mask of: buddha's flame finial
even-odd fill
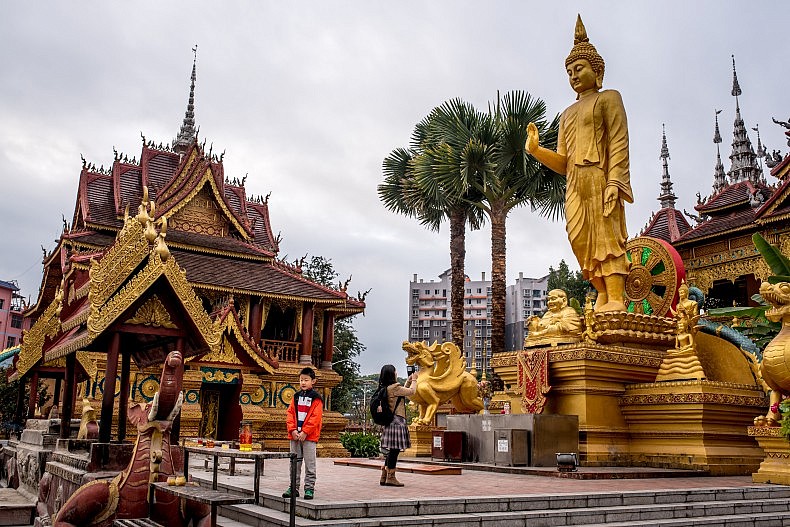
[[[574,35],[574,45],[584,42],[588,42],[589,40],[587,34],[586,29],[582,21],[580,14],[577,14],[577,18]]]

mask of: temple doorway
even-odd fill
[[[240,384],[217,384],[204,382],[201,387],[200,395],[201,409],[201,419],[199,427],[199,437],[210,438],[221,441],[230,441],[238,439],[238,429],[242,414],[241,407],[239,403]]]

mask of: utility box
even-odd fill
[[[431,456],[432,459],[444,459],[445,457],[444,430],[434,430],[432,433]]]
[[[529,432],[525,429],[496,429],[494,432],[494,444],[495,448],[494,457],[494,465],[521,466],[525,466],[529,465]]]
[[[466,433],[462,431],[453,431],[445,430],[443,433],[444,455],[444,461],[465,461],[465,452],[467,447],[466,442]]]

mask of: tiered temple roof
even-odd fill
[[[676,197],[672,189],[672,184],[668,167],[669,152],[666,139],[665,129],[662,133],[662,144],[660,157],[662,161],[662,175],[661,192],[658,198],[662,207],[658,212],[654,213],[650,221],[640,235],[662,239],[670,243],[675,241],[692,228],[680,210],[675,210]]]

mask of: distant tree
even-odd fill
[[[2,433],[8,437],[8,433],[20,429],[24,423],[24,415],[21,423],[14,420],[15,416],[20,380],[8,381],[9,368],[0,368],[0,427],[2,427]],[[39,407],[43,407],[52,398],[48,393],[46,384],[39,379],[38,390],[38,402]],[[23,401],[23,410],[27,410],[29,398],[29,386],[26,385]]]
[[[559,289],[564,290],[568,297],[569,302],[573,299],[577,300],[580,306],[584,305],[586,295],[590,288],[590,283],[584,279],[581,271],[579,270],[572,272],[563,258],[559,264],[557,270],[550,266],[547,286],[548,290]]]
[[[334,327],[334,338],[333,369],[342,377],[342,381],[332,390],[332,410],[347,414],[352,407],[353,401],[353,393],[357,386],[359,377],[359,365],[353,360],[367,348],[358,339],[350,318],[336,319]],[[322,256],[312,256],[309,260],[305,257],[305,262],[302,267],[303,276],[313,281],[328,287],[333,287],[338,276],[330,260]],[[314,339],[319,339],[320,331],[314,331]]]

